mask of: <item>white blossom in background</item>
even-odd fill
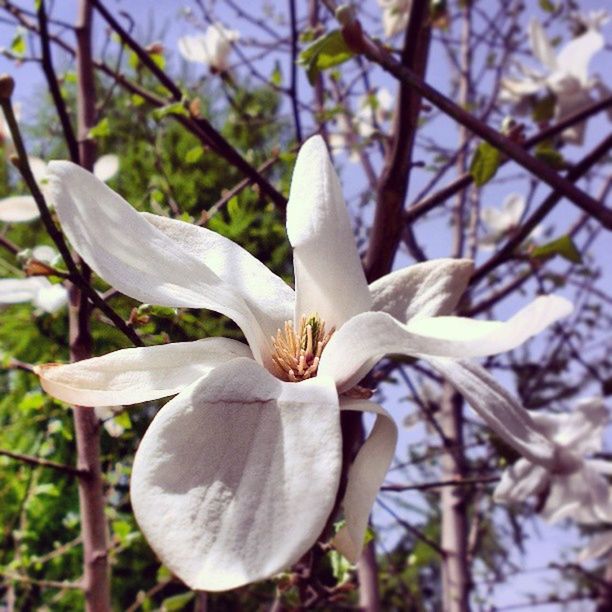
[[[546,495],[546,500],[541,512],[544,519],[552,523],[568,517],[581,524],[590,524],[602,522],[612,522],[612,501],[607,476],[612,474],[612,463],[589,457],[603,450],[603,432],[609,420],[608,412],[601,397],[581,399],[572,412],[560,414],[540,412],[531,415],[540,433],[575,458],[575,464],[567,470],[549,470],[525,458],[521,458],[504,472],[501,480],[494,493],[494,498],[501,503],[510,503],[523,501],[532,496]]]
[[[508,195],[504,200],[500,208],[488,207],[483,207],[480,213],[481,219],[487,231],[478,241],[481,247],[486,250],[490,250],[496,247],[499,243],[500,239],[510,236],[520,225],[521,220],[526,207],[526,199],[520,194],[514,193]],[[538,225],[532,231],[527,239],[536,240],[542,233],[542,228]]]
[[[390,92],[386,88],[380,87],[374,95],[374,101],[370,95],[363,96],[360,100],[359,107],[354,120],[357,131],[362,138],[369,138],[376,132],[376,126],[381,127],[388,123],[392,116],[394,108],[394,99]]]
[[[233,44],[241,38],[238,31],[225,28],[222,24],[217,22],[209,25],[205,32],[181,37],[178,41],[178,48],[181,55],[188,61],[199,63],[209,66],[214,72],[227,72],[229,68],[229,57]]]
[[[555,94],[555,119],[561,120],[594,102],[591,93],[597,85],[598,80],[589,77],[589,65],[594,55],[604,47],[604,39],[600,32],[593,28],[587,29],[584,33],[568,42],[557,54],[538,19],[532,19],[529,25],[529,37],[532,53],[546,69],[545,73],[539,72],[521,63],[516,63],[521,76],[517,78],[506,78],[501,80],[502,98],[519,105],[528,97],[547,89]],[[564,130],[562,137],[566,142],[581,145],[584,138],[585,122]]]
[[[94,409],[97,417],[101,422],[106,432],[112,437],[121,437],[126,429],[118,422],[116,415],[124,410],[124,406],[96,406]]]
[[[175,395],[155,416],[136,453],[131,482],[132,505],[144,535],[165,565],[193,589],[220,591],[272,576],[296,563],[317,541],[335,504],[342,465],[340,411],[371,412],[376,418],[374,426],[350,468],[342,506],[346,524],[333,540],[338,550],[354,563],[359,557],[371,508],[394,454],[397,432],[393,419],[357,384],[385,354],[406,354],[425,359],[457,388],[489,426],[526,456],[550,469],[566,468],[566,455],[535,429],[528,413],[477,364],[462,359],[509,351],[572,310],[568,301],[554,296],[539,297],[506,322],[482,321],[449,316],[463,293],[474,267],[469,260],[437,259],[394,272],[367,285],[339,183],[322,138],[313,137],[302,146],[295,165],[287,210],[287,231],[294,255],[295,291],[237,244],[205,228],[137,211],[93,175],[69,162],[51,162],[48,188],[66,236],[91,268],[118,290],[142,302],[180,308],[207,308],[227,315],[241,327],[248,343],[219,338],[128,349],[65,366],[47,365],[36,368],[47,393],[76,406],[127,405]]]
[[[600,9],[596,10],[591,10],[585,13],[579,12],[572,12],[570,15],[573,20],[583,28],[587,30],[589,29],[600,30],[610,21],[610,13],[605,9]]]
[[[39,276],[34,276],[23,278],[0,278],[0,304],[11,304],[31,302],[34,307],[44,312],[54,313],[65,307],[68,301],[68,294],[66,289],[61,283],[53,284],[45,277]],[[38,245],[32,251],[32,258],[50,265],[57,256],[57,251],[48,245]]]
[[[11,223],[31,222],[39,218],[40,214],[34,198],[29,195],[18,195],[0,199],[0,222]],[[103,181],[111,180],[117,173],[119,168],[119,159],[117,155],[111,154],[102,155],[95,163],[93,170],[96,177]],[[44,190],[44,185],[47,178],[47,163],[42,159],[35,157],[29,157],[28,161],[33,175],[39,186]]]
[[[608,531],[591,536],[591,540],[587,546],[581,550],[578,556],[578,561],[583,562],[603,557],[608,556],[612,550],[612,531]]]
[[[352,124],[344,113],[340,113],[329,124],[328,144],[334,156],[347,154],[350,162],[356,164],[360,162],[360,156],[355,142],[356,136]]]
[[[406,28],[412,3],[412,0],[377,0],[382,12],[382,19],[383,29],[385,37],[389,38],[401,32]]]

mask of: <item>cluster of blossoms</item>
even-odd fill
[[[502,99],[514,103],[518,112],[526,110],[532,97],[543,92],[551,93],[555,98],[555,120],[561,120],[593,103],[592,92],[597,89],[604,93],[605,88],[600,81],[589,77],[589,66],[594,55],[604,47],[604,39],[598,28],[603,20],[599,19],[585,21],[586,30],[580,35],[569,42],[556,53],[540,22],[536,19],[530,20],[528,33],[532,53],[547,71],[539,72],[522,63],[515,64],[520,76],[502,79]],[[585,123],[567,128],[561,135],[566,142],[581,145],[584,139]]]
[[[297,562],[320,537],[334,507],[342,466],[340,411],[373,413],[376,422],[348,471],[348,480],[341,508],[345,522],[332,544],[352,562],[360,553],[371,508],[394,453],[398,430],[389,414],[357,387],[360,381],[385,354],[402,354],[425,360],[458,389],[481,418],[531,463],[549,474],[580,475],[592,469],[517,403],[473,358],[513,349],[571,310],[571,304],[559,297],[542,295],[506,322],[472,320],[451,315],[473,272],[470,260],[437,259],[397,271],[367,285],[340,187],[323,140],[314,136],[302,146],[295,166],[287,211],[287,231],[294,255],[295,291],[235,243],[205,228],[135,210],[95,176],[68,162],[50,163],[48,191],[71,244],[94,271],[120,291],[143,302],[175,307],[211,309],[231,317],[241,328],[248,343],[218,338],[123,350],[70,365],[48,365],[37,368],[44,388],[55,397],[78,406],[127,405],[174,395],[153,419],[135,455],[130,492],[135,515],[148,541],[164,563],[193,589],[225,590],[273,575]]]

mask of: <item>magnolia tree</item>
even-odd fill
[[[76,7],[39,0],[32,5],[1,1],[6,74],[0,77],[1,107],[0,292],[2,519],[0,604],[7,609],[232,609],[499,610],[545,604],[609,609],[612,604],[612,504],[609,481],[612,469],[604,442],[611,384],[608,243],[612,96],[602,70],[611,59],[604,39],[609,15],[600,7],[572,2],[392,1],[337,6],[333,1],[277,2],[248,7],[232,0],[153,7],[151,28],[138,26],[145,2],[112,7],[99,0],[79,0]],[[545,571],[546,580],[530,580],[531,570]]]

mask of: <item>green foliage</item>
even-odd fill
[[[494,177],[501,162],[501,152],[491,144],[483,141],[477,147],[470,165],[469,171],[473,178],[476,185],[480,187],[484,185]]]
[[[345,40],[340,30],[334,30],[321,36],[308,45],[300,54],[298,63],[306,69],[307,76],[310,83],[314,84],[317,76],[321,71],[341,64],[347,61],[354,55],[347,45]]]
[[[570,262],[578,264],[582,263],[582,257],[578,249],[572,239],[570,235],[564,235],[549,242],[543,245],[535,247],[530,252],[531,257],[538,259],[546,259],[558,255]]]

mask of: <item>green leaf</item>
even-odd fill
[[[577,264],[582,263],[582,257],[572,239],[569,235],[564,235],[552,241],[540,246],[533,248],[530,254],[535,258],[549,258],[558,255],[571,262]]]
[[[273,85],[277,87],[281,86],[282,82],[282,73],[280,61],[276,61],[273,71],[271,75],[270,80]]]
[[[346,582],[351,578],[351,574],[355,567],[350,561],[336,550],[332,550],[328,553],[333,575],[339,585]]]
[[[103,118],[97,125],[90,129],[89,134],[90,138],[99,138],[109,136],[111,132],[108,118]]]
[[[128,430],[132,428],[132,424],[129,415],[128,411],[123,411],[114,416],[113,419],[117,424],[125,430]]]
[[[541,9],[547,12],[552,13],[556,11],[556,6],[549,0],[539,0],[539,5]]]
[[[33,494],[39,496],[44,495],[52,497],[57,497],[60,495],[60,491],[56,485],[52,483],[46,483],[44,484],[40,484],[36,486],[33,490]]]
[[[174,611],[183,610],[188,603],[192,601],[195,595],[193,591],[172,596],[162,601],[161,608],[162,612],[169,612]]]
[[[152,114],[155,119],[160,120],[165,117],[170,115],[189,116],[189,114],[185,106],[183,101],[179,101],[159,108],[152,111]]]
[[[473,178],[476,185],[480,187],[485,184],[494,177],[501,162],[501,152],[493,146],[487,142],[481,142],[476,149],[470,165],[469,171]]]
[[[162,318],[173,319],[177,316],[177,309],[175,308],[155,305],[143,304],[138,307],[137,311],[139,315],[148,315]]]
[[[198,162],[201,158],[203,154],[203,148],[199,145],[192,148],[186,153],[185,158],[186,163],[193,164]]]
[[[555,169],[561,169],[565,167],[565,160],[562,154],[549,143],[541,143],[536,146],[534,153],[535,157]]]
[[[313,85],[320,71],[336,66],[345,62],[351,58],[354,54],[348,47],[340,30],[334,30],[318,38],[309,45],[301,52],[297,63],[305,68],[309,82]]]
[[[18,28],[10,44],[10,48],[13,53],[18,56],[24,56],[27,50],[26,42],[22,28]]]

